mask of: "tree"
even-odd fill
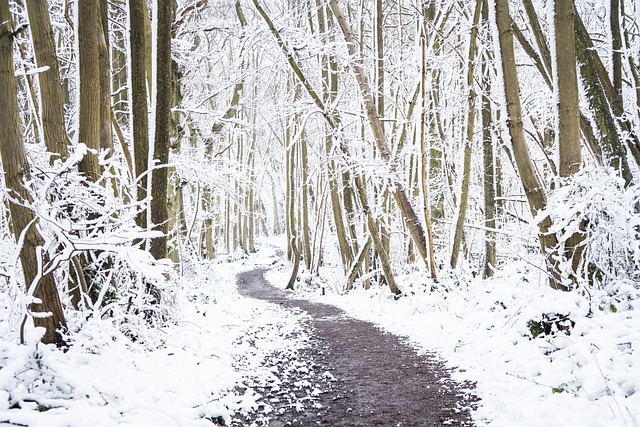
[[[545,209],[547,200],[546,193],[543,185],[534,168],[527,146],[523,127],[518,78],[517,74],[510,12],[508,0],[495,0],[495,15],[499,36],[499,45],[501,53],[501,67],[503,76],[509,134],[511,138],[511,147],[521,182],[527,198],[532,215],[534,219],[538,213]],[[547,216],[538,223],[539,231],[539,239],[542,252],[547,258],[547,270],[549,274],[550,284],[554,289],[565,289],[559,274],[554,254],[558,243],[556,237],[548,232],[551,225],[551,219]]]
[[[42,269],[47,268],[48,254],[41,252],[44,241],[36,225],[38,220],[30,207],[32,198],[26,184],[30,179],[30,169],[21,132],[16,83],[14,73],[12,45],[15,34],[12,24],[8,0],[0,0],[0,112],[0,154],[4,171],[4,180],[10,196],[9,207],[14,235],[20,247],[20,258],[26,289],[37,301],[31,302],[28,307],[32,314],[35,327],[44,327],[45,331],[42,342],[60,345],[65,344],[58,330],[66,328],[66,322],[53,274],[49,272],[44,275]]]
[[[388,164],[390,174],[393,178],[392,186],[394,198],[417,249],[426,267],[429,268],[429,264],[426,237],[421,224],[409,200],[402,184],[396,177],[396,166],[392,161],[391,152],[386,139],[380,118],[377,112],[369,82],[360,65],[360,61],[356,59],[351,65],[354,75],[359,87],[365,112],[368,117],[374,140],[381,159]],[[345,39],[349,54],[354,58],[358,58],[350,26],[336,0],[330,0],[329,5]]]
[[[496,237],[495,229],[496,227],[496,212],[495,188],[496,182],[495,177],[493,140],[492,123],[492,110],[490,96],[492,86],[491,82],[490,73],[491,67],[490,58],[488,54],[481,56],[482,76],[481,82],[482,86],[482,110],[481,117],[482,121],[483,161],[484,176],[483,177],[485,220],[485,226],[487,230],[485,236],[485,261],[482,275],[486,278],[492,277],[497,264]],[[483,0],[481,17],[488,39],[490,36],[490,26],[488,10],[488,0]]]
[[[147,5],[145,0],[129,0],[129,29],[131,73],[131,112],[132,134],[134,150],[135,176],[138,202],[141,203],[147,199],[147,177],[149,149],[148,108],[147,90],[146,51],[147,40],[144,22]],[[142,228],[147,228],[147,212],[146,203],[141,206],[136,219],[137,225]]]
[[[600,135],[599,142],[603,155],[605,163],[620,171],[627,184],[631,183],[633,176],[627,161],[626,151],[618,131],[614,117],[617,116],[620,127],[632,137],[633,132],[627,120],[623,120],[623,111],[619,110],[620,105],[615,101],[616,97],[614,87],[602,62],[587,30],[577,10],[574,14],[574,25],[576,37],[576,51],[582,80],[593,117],[594,124]],[[630,141],[630,149],[634,145]]]
[[[165,89],[170,87],[172,82],[171,75],[172,71],[171,52],[171,27],[173,19],[173,8],[170,1],[162,0],[157,0],[157,23],[156,96],[155,115],[154,166],[152,177],[151,221],[155,230],[160,231],[161,236],[151,239],[150,253],[157,259],[167,258],[168,213],[167,208],[167,186],[168,182],[167,167],[170,145],[171,107],[172,96],[171,91]]]
[[[462,187],[460,195],[459,211],[455,229],[455,233],[450,261],[451,268],[456,268],[460,247],[462,242],[464,230],[464,223],[468,205],[469,189],[471,177],[471,145],[473,140],[475,121],[476,93],[474,87],[474,75],[478,27],[482,5],[482,0],[477,0],[474,15],[470,39],[467,75],[467,84],[469,93],[468,98],[469,106],[468,104],[466,135],[464,150],[464,159],[462,183]]]
[[[100,31],[98,35],[99,49],[98,55],[99,67],[100,101],[100,141],[99,145],[100,149],[107,151],[107,157],[112,156],[113,146],[111,92],[111,69],[109,53],[109,38],[108,17],[107,2],[99,2],[99,25]]]
[[[97,181],[101,174],[97,153],[100,148],[101,120],[101,96],[109,97],[111,93],[101,94],[100,79],[100,50],[101,24],[98,1],[90,0],[79,0],[77,5],[78,11],[77,38],[78,38],[79,64],[79,122],[78,141],[86,145],[89,150],[78,165],[78,169],[91,181]]]
[[[47,2],[39,0],[27,0],[26,4],[28,13],[36,63],[39,68],[47,68],[38,74],[40,93],[40,102],[42,125],[42,132],[46,149],[64,161],[68,155],[68,138],[65,127],[64,116],[64,99],[60,74]],[[51,158],[52,162],[56,156]]]
[[[556,67],[557,80],[559,127],[558,133],[559,153],[559,173],[561,177],[567,177],[574,174],[580,170],[582,161],[580,135],[580,119],[578,99],[577,67],[576,62],[575,35],[573,21],[574,8],[573,1],[556,1],[555,6],[555,22],[556,64],[564,64]]]

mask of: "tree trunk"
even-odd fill
[[[294,263],[291,276],[287,285],[285,289],[288,290],[294,290],[294,285],[296,281],[299,268],[301,255],[299,245],[298,245],[296,236],[294,235],[290,242],[289,241],[289,246],[292,248],[293,254],[292,253]]]
[[[535,40],[546,69],[547,75],[550,76],[553,74],[551,60],[551,53],[539,22],[538,16],[533,5],[532,0],[522,0],[523,5],[533,32]],[[568,3],[568,0],[563,2]]]
[[[307,271],[311,271],[311,248],[309,224],[309,183],[307,143],[308,143],[305,130],[301,128],[299,141],[300,147],[299,153],[300,158],[301,180],[301,184],[300,188],[301,192],[301,208],[302,212],[300,225],[302,229],[302,236],[303,258]],[[305,126],[304,122],[301,126]]]
[[[461,244],[463,239],[464,231],[464,223],[467,212],[471,174],[471,146],[473,139],[475,124],[475,116],[476,94],[474,87],[474,74],[477,40],[478,27],[482,5],[482,0],[477,0],[474,15],[470,38],[467,74],[467,85],[469,93],[468,98],[468,108],[466,134],[464,153],[463,172],[458,215],[456,224],[450,263],[452,269],[456,269]]]
[[[339,173],[335,160],[330,160],[327,165],[327,178],[334,222],[344,271],[350,268],[353,262],[353,251],[348,238],[348,230],[352,230],[345,222],[345,216],[353,211],[352,194],[350,179],[347,172]],[[333,102],[337,95],[338,77],[335,59],[327,55],[321,55],[322,67],[321,72],[323,84],[323,103]],[[318,12],[318,26],[320,34],[324,34],[328,26],[325,17],[325,7],[320,0],[316,0],[316,5]],[[331,158],[334,144],[331,125],[334,121],[326,124],[325,147],[325,154]],[[344,188],[343,201],[346,209],[342,209],[339,190],[339,176],[342,176],[342,184]],[[354,238],[354,232],[352,231],[350,237]]]
[[[4,181],[10,197],[9,206],[15,239],[21,243],[20,259],[27,291],[42,302],[29,304],[29,311],[42,315],[49,312],[48,316],[32,318],[36,327],[44,327],[45,331],[42,342],[60,345],[65,344],[58,330],[66,328],[66,322],[53,274],[49,273],[43,278],[41,268],[48,264],[48,255],[40,251],[45,242],[36,227],[37,221],[33,211],[28,207],[32,201],[31,195],[25,185],[30,179],[30,170],[22,137],[17,95],[17,86],[14,73],[12,46],[14,37],[8,0],[0,0],[0,112],[0,154],[4,171]]]
[[[572,1],[560,1],[555,3],[555,21],[556,63],[564,65],[557,68],[557,79],[559,125],[558,139],[559,149],[559,173],[561,177],[568,177],[580,171],[582,161],[581,154],[579,105],[576,65],[575,35],[573,18],[574,10]]]
[[[576,174],[581,168],[580,116],[579,111],[579,94],[578,90],[574,22],[573,16],[575,12],[573,2],[561,1],[555,3],[555,21],[556,63],[564,66],[557,66],[557,83],[559,126],[558,138],[559,154],[559,175],[563,178]],[[565,255],[571,262],[573,273],[577,278],[579,266],[581,264],[584,251],[584,236],[578,231],[569,237],[565,243]]]
[[[38,73],[40,92],[40,102],[42,125],[45,147],[53,154],[52,161],[57,157],[64,161],[68,155],[68,138],[65,127],[64,116],[64,100],[58,62],[47,2],[40,0],[27,0],[26,2],[37,68],[48,67],[48,70]]]
[[[107,2],[99,2],[99,13],[100,31],[98,36],[99,40],[99,48],[100,98],[100,150],[107,150],[107,158],[111,157],[113,152],[112,118],[111,93],[111,77],[112,73],[111,69],[109,53],[109,42],[108,19]]]
[[[545,64],[551,64],[551,56],[544,35],[537,20],[537,16],[534,11],[532,15],[530,14],[531,27],[534,28],[536,40],[544,46],[542,49],[544,58],[537,54],[534,49],[517,26],[515,22],[512,23],[515,37],[518,41],[527,55],[533,60],[536,67],[539,71],[550,91],[554,91],[553,85],[551,80],[551,76],[543,64],[543,59]],[[580,111],[580,126],[582,134],[597,164],[602,164],[602,152],[599,146],[588,118]],[[551,65],[546,66],[551,70]],[[526,6],[527,0],[524,1]]]
[[[101,27],[98,1],[90,0],[78,0],[78,16],[77,33],[79,49],[79,75],[80,79],[79,86],[80,99],[79,112],[79,142],[85,144],[88,148],[97,152],[100,148],[101,120],[101,105],[100,76],[100,47]],[[84,174],[91,181],[97,181],[101,173],[97,153],[88,152],[78,164],[78,170]],[[105,97],[111,94],[104,94]]]
[[[164,0],[157,0],[157,29],[156,88],[154,162],[152,177],[151,221],[153,225],[153,229],[160,232],[162,236],[151,238],[150,253],[157,259],[167,258],[167,235],[168,231],[167,190],[168,179],[167,166],[169,158],[171,115],[171,91],[166,89],[171,86],[172,63],[171,58],[171,27],[173,20],[173,9],[170,1]]]
[[[615,91],[613,103],[616,106],[614,110],[623,111],[623,103],[622,82],[623,78],[622,73],[622,37],[620,25],[620,0],[610,0],[610,26],[612,46],[612,64],[613,78],[612,80],[614,92]]]
[[[631,182],[633,177],[628,164],[625,149],[620,139],[611,108],[609,103],[613,100],[614,92],[612,85],[596,51],[592,41],[577,11],[574,15],[574,23],[577,59],[579,64],[581,77],[595,124],[599,134],[600,142],[606,164],[620,171],[627,184]]]
[[[367,226],[383,271],[384,277],[391,292],[398,296],[401,292],[398,288],[393,275],[391,268],[389,256],[383,246],[380,231],[378,227],[378,221],[374,218],[367,200],[365,181],[362,176],[358,175],[355,177],[357,190],[360,196],[360,200],[362,204],[362,208],[367,217]]]
[[[148,98],[147,87],[147,76],[145,60],[147,40],[144,23],[145,19],[146,0],[129,0],[130,59],[131,87],[131,114],[132,132],[134,151],[135,175],[137,190],[137,199],[140,204],[147,199],[147,174],[149,158]],[[145,203],[139,207],[140,211],[136,217],[137,226],[147,229],[147,204]]]
[[[371,128],[379,155],[389,166],[389,172],[393,179],[392,185],[394,198],[417,249],[426,267],[429,268],[426,238],[420,222],[411,204],[401,183],[396,175],[396,166],[391,160],[391,154],[372,95],[371,89],[368,80],[359,63],[355,61],[351,66],[360,89],[362,100]],[[357,58],[354,42],[350,28],[336,0],[330,0],[329,4],[342,32],[346,42],[349,53],[352,57]]]
[[[521,181],[528,201],[533,218],[546,207],[547,200],[543,185],[536,173],[527,148],[523,126],[518,81],[508,0],[495,0],[495,15],[499,36],[499,45],[502,57],[501,64],[503,74],[505,97],[507,105],[508,126],[511,139],[513,154]],[[547,260],[547,267],[551,287],[555,289],[564,289],[553,255],[558,243],[555,235],[547,233],[551,225],[551,219],[546,217],[538,224],[541,249]]]
[[[428,176],[429,168],[428,164],[426,135],[427,129],[427,98],[426,77],[427,69],[426,46],[426,35],[424,32],[421,37],[422,59],[422,68],[420,89],[421,95],[422,111],[420,119],[420,159],[420,187],[422,191],[423,205],[423,213],[427,234],[427,241],[429,256],[429,269],[433,280],[437,277],[435,262],[435,253],[433,245],[433,237],[429,205]],[[415,257],[415,244],[411,244],[412,256]],[[412,112],[410,107],[409,118]],[[401,137],[402,138],[404,134],[404,129]]]
[[[481,56],[482,66],[482,126],[484,179],[484,190],[485,226],[485,259],[483,271],[483,277],[488,278],[493,277],[497,261],[496,240],[496,213],[494,157],[493,138],[491,129],[492,125],[492,120],[491,101],[489,97],[491,92],[491,80],[490,76],[491,64],[486,56]],[[483,0],[482,11],[482,20],[483,24],[486,28],[487,42],[491,36],[489,28],[488,4],[488,0]]]

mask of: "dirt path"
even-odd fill
[[[287,297],[287,293],[271,286],[264,278],[265,269],[257,269],[238,275],[238,290],[244,295],[278,304],[295,312],[305,311],[309,316],[301,316],[308,325],[312,337],[309,347],[296,356],[298,360],[278,360],[277,354],[268,362],[278,371],[282,383],[275,387],[253,385],[264,396],[258,413],[235,421],[234,425],[279,427],[284,426],[437,426],[441,425],[472,426],[468,409],[474,398],[462,392],[462,385],[452,381],[446,369],[433,355],[419,355],[399,338],[382,331],[372,324],[347,317],[343,311],[335,307]],[[290,369],[294,361],[296,366],[308,366],[309,369]]]

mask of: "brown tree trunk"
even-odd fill
[[[365,181],[362,176],[358,175],[355,177],[357,190],[360,196],[360,200],[362,204],[362,208],[367,218],[367,226],[382,269],[385,280],[390,289],[393,294],[398,295],[402,293],[397,286],[391,268],[390,260],[387,252],[383,246],[383,243],[378,225],[379,221],[374,217],[367,200]]]
[[[612,81],[614,90],[615,91],[613,103],[616,111],[623,111],[623,103],[622,82],[623,78],[622,73],[622,37],[620,25],[620,0],[610,0],[610,26],[612,45],[612,65],[613,77]]]
[[[495,179],[493,138],[491,129],[492,121],[491,101],[489,97],[491,92],[491,81],[490,74],[491,64],[486,55],[481,56],[482,66],[482,111],[481,115],[482,121],[483,156],[484,176],[483,184],[484,188],[485,224],[486,229],[485,236],[485,259],[483,273],[484,278],[494,277],[493,276],[497,261],[496,234],[494,230],[496,229],[496,220]],[[487,42],[491,36],[489,29],[488,0],[483,0],[482,11],[482,20],[487,36]]]
[[[352,230],[350,236],[348,234],[352,228],[345,223],[346,214],[353,212],[352,191],[348,172],[339,172],[336,161],[330,160],[327,166],[327,178],[334,222],[344,271],[350,268],[353,262],[354,254],[353,248],[349,243],[349,238],[356,236]],[[323,85],[323,103],[333,102],[337,96],[338,78],[335,59],[328,55],[321,55],[322,66],[321,73]],[[316,5],[318,12],[318,27],[321,35],[332,25],[326,23],[330,16],[325,16],[325,7],[320,0],[316,0]],[[326,124],[327,129],[325,137],[325,154],[331,158],[334,144],[332,133],[332,126],[338,119]],[[340,176],[342,177],[344,211],[341,203],[339,190]]]
[[[482,0],[477,0],[474,15],[470,38],[467,75],[467,85],[469,93],[468,98],[468,105],[467,120],[463,167],[462,184],[458,214],[456,224],[450,263],[452,269],[456,268],[458,257],[464,234],[464,223],[468,206],[469,190],[471,175],[471,145],[473,141],[475,122],[476,93],[474,87],[474,75],[478,26],[482,4]]]
[[[551,77],[552,73],[551,56],[550,50],[539,22],[538,16],[533,5],[532,0],[522,0],[525,11],[528,17],[529,23],[533,31],[534,37],[546,69],[547,75]],[[560,0],[560,2],[568,3],[569,1]]]
[[[113,152],[112,114],[111,97],[111,69],[109,51],[109,42],[108,19],[107,2],[99,2],[99,20],[100,24],[99,43],[99,59],[100,101],[100,143],[99,145],[101,150],[107,150],[107,158],[111,157]]]
[[[168,219],[167,202],[167,189],[168,181],[167,166],[169,158],[171,114],[171,91],[166,89],[172,85],[171,75],[172,71],[171,52],[171,27],[173,19],[173,8],[170,1],[162,0],[157,0],[157,36],[156,83],[155,128],[154,155],[154,167],[152,175],[152,181],[151,220],[154,230],[159,231],[162,235],[151,239],[150,252],[157,259],[167,258],[167,247]]]
[[[79,51],[79,75],[80,79],[79,86],[80,101],[79,110],[79,142],[84,144],[90,149],[97,153],[88,152],[78,164],[78,168],[90,181],[97,181],[101,173],[100,166],[98,162],[97,152],[100,148],[101,104],[100,77],[100,48],[101,26],[98,1],[90,0],[78,0],[78,21],[77,28]],[[111,94],[103,94],[108,97]]]
[[[49,316],[33,317],[35,327],[45,327],[45,333],[41,341],[60,345],[65,344],[58,330],[66,328],[66,322],[53,274],[51,273],[41,277],[39,258],[45,268],[48,262],[48,255],[40,251],[45,242],[36,227],[37,220],[34,213],[28,206],[32,201],[31,195],[24,183],[30,180],[29,166],[22,137],[12,54],[12,47],[14,34],[8,0],[0,0],[0,112],[0,154],[4,171],[5,185],[10,196],[9,207],[14,234],[17,241],[23,240],[20,250],[20,259],[27,291],[42,302],[29,304],[30,311],[41,315],[50,312]]]
[[[631,182],[633,178],[627,159],[626,153],[618,132],[613,115],[621,115],[612,110],[613,101],[615,92],[606,70],[599,57],[591,39],[577,11],[574,15],[574,23],[577,59],[579,63],[581,78],[593,117],[594,123],[600,135],[600,144],[604,157],[604,163],[620,171],[627,184]],[[624,122],[618,122],[624,129],[630,132],[630,128],[624,128]]]
[[[129,17],[131,68],[131,114],[132,132],[134,151],[135,177],[137,188],[137,199],[139,203],[147,198],[147,175],[149,156],[147,75],[145,61],[147,40],[144,23],[147,5],[145,0],[129,0]],[[147,212],[146,204],[139,207],[140,211],[136,218],[137,225],[142,228],[147,228]]]
[[[391,154],[373,98],[371,89],[367,78],[358,62],[354,61],[351,67],[359,87],[365,111],[369,120],[371,128],[379,155],[389,166],[389,172],[393,177],[396,173],[396,166],[392,161]],[[394,198],[417,249],[426,267],[429,268],[429,258],[426,239],[421,223],[408,198],[404,188],[396,176],[392,185]],[[351,30],[336,0],[330,0],[329,4],[334,16],[337,21],[345,39],[349,53],[352,57],[358,58]]]
[[[557,84],[559,124],[558,140],[559,148],[559,175],[564,178],[576,174],[581,168],[582,159],[581,154],[579,100],[574,24],[574,6],[572,1],[560,1],[555,3],[555,22],[556,64],[563,63],[563,67],[557,66]],[[574,277],[578,277],[578,270],[581,263],[584,251],[584,236],[578,231],[569,237],[565,243],[565,255],[571,262]]]
[[[505,97],[507,105],[508,126],[511,139],[511,145],[517,168],[529,205],[533,218],[545,208],[547,203],[546,194],[542,183],[537,175],[530,157],[525,138],[523,126],[514,48],[508,0],[495,0],[495,15],[499,36],[499,44],[502,57],[501,64],[503,73]],[[555,289],[564,289],[553,255],[558,243],[555,235],[548,233],[552,220],[547,216],[538,225],[541,250],[546,257],[550,284]]]
[[[46,148],[50,152],[64,161],[68,155],[68,138],[65,127],[64,116],[64,100],[58,62],[47,2],[40,0],[27,0],[26,2],[37,67],[48,67],[48,70],[39,73],[40,100],[42,131]],[[55,160],[55,156],[50,159]]]
[[[558,134],[559,148],[559,173],[561,177],[568,177],[580,171],[582,161],[580,135],[580,117],[579,112],[576,55],[574,26],[573,17],[574,9],[572,1],[556,1],[555,6],[555,21],[556,63],[564,65],[557,70],[557,85],[559,109],[559,130]]]

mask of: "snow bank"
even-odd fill
[[[279,307],[240,296],[235,289],[235,273],[244,268],[242,260],[227,264],[204,264],[197,267],[198,272],[183,277],[173,284],[176,288],[176,301],[181,317],[172,323],[149,333],[153,340],[144,344],[134,342],[123,334],[108,318],[69,319],[70,330],[76,330],[69,338],[71,345],[67,353],[39,343],[40,330],[28,330],[28,345],[19,345],[15,324],[0,318],[0,422],[34,427],[135,425],[140,426],[212,426],[212,420],[221,419],[229,424],[235,413],[256,410],[259,395],[245,384],[247,378],[260,382],[272,381],[273,371],[262,368],[263,361],[273,352],[302,346],[306,336],[290,314]],[[258,334],[250,331],[258,325],[269,326]],[[252,336],[251,340],[244,339],[248,332]]]
[[[628,301],[623,308],[612,311],[608,303],[611,296],[603,292],[583,295],[580,291],[568,292],[555,291],[546,286],[539,271],[525,264],[509,265],[491,281],[448,277],[435,286],[425,275],[414,273],[399,276],[397,281],[405,295],[395,301],[387,288],[357,289],[346,295],[339,295],[326,274],[322,281],[326,294],[322,296],[319,289],[301,285],[297,295],[321,302],[339,306],[356,318],[373,322],[388,331],[406,337],[419,351],[435,351],[452,367],[454,378],[477,382],[475,393],[483,400],[473,416],[478,425],[543,427],[566,425],[587,426],[640,426],[640,301]],[[541,322],[543,314],[563,314],[576,323],[569,334],[559,331],[533,338],[529,327],[530,321]],[[271,271],[267,276],[274,285],[284,288],[290,272],[285,267]]]

